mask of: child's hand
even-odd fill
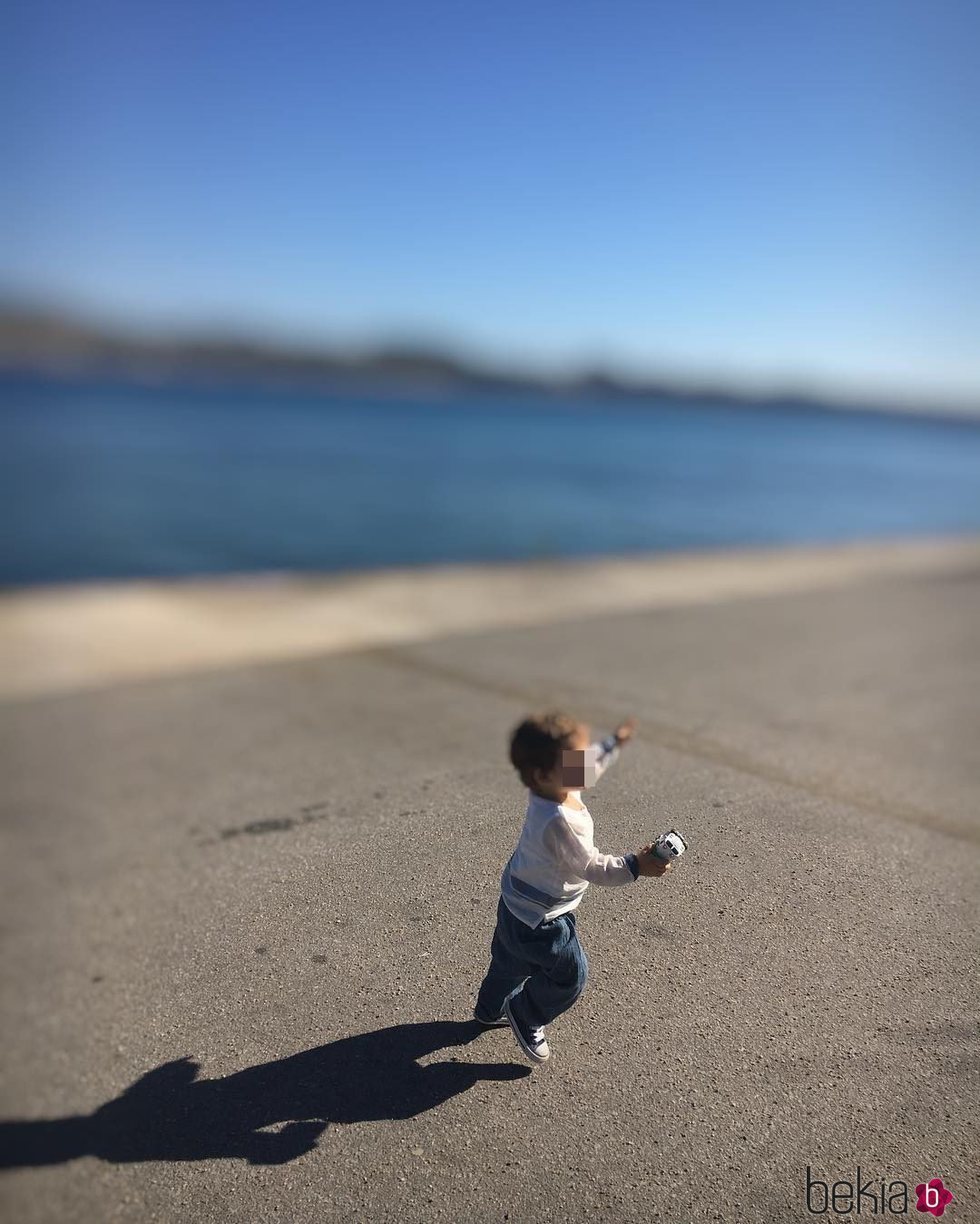
[[[660,877],[673,868],[673,863],[662,859],[653,853],[653,842],[637,852],[637,866],[639,875],[646,876]]]
[[[621,745],[631,739],[633,736],[636,724],[636,720],[631,717],[620,724],[616,729],[614,733],[617,743]]]

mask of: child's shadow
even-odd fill
[[[257,1165],[285,1163],[315,1148],[317,1139],[330,1123],[409,1118],[426,1111],[482,1080],[513,1080],[531,1074],[527,1066],[442,1061],[422,1067],[416,1060],[445,1047],[463,1045],[485,1031],[477,1022],[436,1022],[400,1025],[344,1039],[217,1079],[195,1081],[200,1066],[188,1057],[161,1065],[134,1082],[122,1095],[98,1108],[94,1113],[49,1120],[0,1121],[0,1168],[55,1164],[90,1154],[114,1163],[148,1160],[197,1160],[223,1157],[240,1158]],[[279,1131],[261,1130],[285,1122]]]

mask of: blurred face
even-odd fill
[[[560,792],[577,791],[594,784],[596,772],[596,752],[590,748],[590,728],[583,725],[566,743],[561,752],[559,761],[550,773],[545,774],[540,771],[538,775],[543,783],[542,790],[546,793],[556,794]]]

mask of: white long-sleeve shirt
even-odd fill
[[[527,812],[519,841],[500,878],[501,896],[508,909],[531,928],[577,908],[588,885],[620,886],[636,881],[639,873],[635,854],[617,856],[601,853],[595,848],[593,820],[586,806],[577,809],[529,791]],[[596,781],[618,757],[620,750],[613,735],[592,746],[597,752]],[[571,791],[570,796],[582,803],[580,791]]]

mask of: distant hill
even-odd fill
[[[187,381],[282,387],[414,392],[513,392],[644,402],[663,400],[828,411],[910,412],[885,403],[833,401],[791,391],[762,394],[741,392],[730,387],[668,380],[635,380],[600,369],[559,378],[545,378],[499,367],[487,368],[418,345],[382,346],[367,353],[353,354],[336,350],[278,345],[233,335],[208,334],[143,336],[88,324],[61,313],[0,305],[0,374],[87,379],[122,379],[154,384]],[[921,413],[961,420],[965,415],[924,404]]]

